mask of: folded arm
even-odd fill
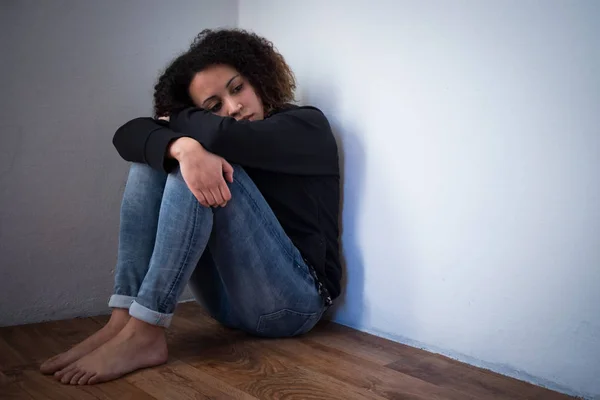
[[[305,175],[337,175],[338,169],[337,146],[327,119],[318,109],[311,107],[297,107],[274,115],[262,121],[237,121],[233,118],[218,116],[199,108],[190,108],[170,117],[170,122],[154,120],[150,118],[138,118],[130,121],[117,130],[113,139],[113,143],[122,157],[129,161],[146,163],[157,169],[169,170],[174,164],[168,153],[170,145],[179,138],[186,137],[195,139],[208,151],[239,165],[276,172]]]

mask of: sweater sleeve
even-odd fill
[[[149,117],[136,118],[126,123],[117,130],[113,137],[113,144],[120,156],[127,161],[147,164],[156,169],[168,172],[172,167],[176,165],[176,161],[167,157],[166,152],[171,141],[183,136],[169,129],[168,122],[154,119]],[[154,138],[155,148],[155,152],[147,152],[146,149],[150,137]],[[163,149],[161,155],[159,148]]]
[[[172,165],[167,156],[168,146],[174,140],[181,137],[190,137],[202,144],[205,149],[224,158],[230,162],[243,166],[274,172],[302,175],[339,175],[337,145],[328,121],[321,111],[313,107],[298,107],[284,111],[260,121],[237,121],[233,118],[218,116],[200,108],[189,108],[171,116],[169,128],[160,125],[154,120],[146,118],[139,118],[126,124],[117,131],[113,143],[123,158],[129,161],[146,163],[156,168],[168,171]]]
[[[242,166],[276,172],[303,175],[326,175],[338,173],[338,163],[337,146],[328,121],[321,111],[313,107],[299,107],[284,111],[260,121],[238,121],[229,117],[220,117],[202,109],[192,108],[184,110],[171,118],[171,128],[182,135],[197,139],[207,150],[220,156],[231,162]],[[155,131],[148,141],[146,152],[163,152],[160,144],[155,144],[153,140],[159,136]]]

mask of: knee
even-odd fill
[[[179,165],[170,171],[166,176],[166,180],[165,191],[171,191],[175,190],[179,192],[183,195],[193,196],[193,194],[184,178],[182,174]]]
[[[129,170],[125,191],[125,195],[148,193],[149,190],[154,192],[155,191],[161,192],[165,184],[167,178],[167,174],[161,171],[156,170],[145,164],[137,163],[132,163]]]
[[[234,170],[233,177],[233,182],[228,184],[228,186],[232,195],[232,200],[241,196],[251,196],[255,195],[259,193],[257,188],[253,181],[243,167],[236,164],[232,164]]]
[[[234,170],[233,177],[233,183],[238,185],[242,184],[246,184],[250,181],[253,185],[253,182],[247,173],[245,169],[241,166],[236,164],[232,164],[233,170]]]
[[[145,181],[150,181],[159,179],[164,180],[166,177],[166,173],[155,169],[146,164],[140,163],[131,163],[128,176],[128,180]]]

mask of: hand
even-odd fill
[[[231,198],[231,193],[225,181],[233,182],[233,167],[223,158],[209,152],[204,149],[200,143],[193,139],[185,137],[176,140],[169,148],[169,154],[179,161],[180,169],[185,182],[190,190],[202,205],[206,207],[213,206],[219,206],[224,207]]]

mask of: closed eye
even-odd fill
[[[216,113],[220,111],[222,104],[223,103],[219,102],[213,106],[210,110],[211,112]]]
[[[235,93],[239,93],[242,90],[243,86],[243,84],[241,84],[237,86],[232,90],[232,93],[237,94]]]

